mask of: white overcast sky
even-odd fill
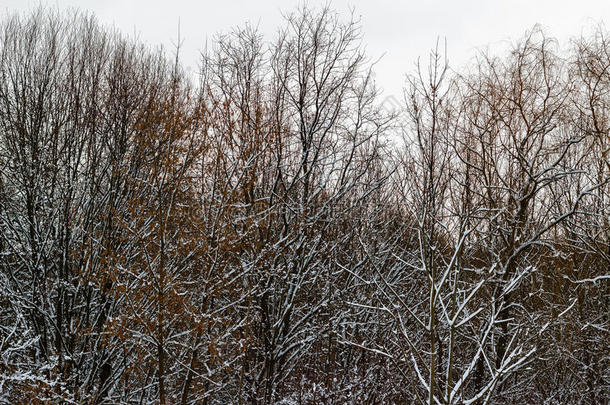
[[[422,57],[422,64],[438,38],[447,40],[449,63],[454,68],[458,68],[475,55],[476,50],[487,46],[500,47],[518,39],[537,22],[551,35],[565,43],[569,38],[590,30],[593,25],[610,21],[610,0],[528,0],[453,0],[419,0],[415,1],[383,0],[366,1],[356,0],[335,0],[330,2],[331,8],[346,14],[353,8],[356,16],[361,18],[367,54],[373,59],[381,58],[375,69],[378,83],[384,90],[384,94],[400,96],[405,73],[413,71],[417,58]],[[140,39],[154,45],[163,44],[169,47],[176,41],[179,20],[183,42],[182,55],[184,64],[196,70],[200,50],[215,34],[248,21],[258,26],[268,39],[272,39],[276,30],[282,23],[282,12],[289,12],[303,2],[296,0],[224,0],[202,1],[167,0],[0,0],[0,12],[29,11],[41,4],[57,9],[76,8],[93,12],[102,23],[115,26],[126,34],[137,34]],[[308,0],[307,4],[318,7],[328,2]]]

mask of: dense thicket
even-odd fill
[[[600,404],[609,401],[610,254],[610,42],[602,28],[572,42],[565,52],[536,28],[503,55],[480,54],[463,75],[450,70],[441,52],[432,52],[428,65],[408,77],[402,112],[382,110],[369,62],[362,51],[360,25],[326,10],[300,9],[289,15],[272,43],[248,26],[219,36],[203,58],[196,84],[183,72],[179,61],[100,26],[93,17],[38,11],[28,16],[7,16],[0,24],[0,403],[318,404],[353,403],[506,404],[515,403]]]

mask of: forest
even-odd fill
[[[203,52],[198,73],[188,73],[180,60],[180,45],[168,50],[148,45],[101,24],[93,14],[39,9],[28,14],[7,14],[0,20],[0,404],[549,404],[608,404],[610,395],[610,35],[601,24],[561,45],[537,25],[502,52],[477,51],[464,69],[450,68],[443,40],[413,70],[409,60],[399,109],[386,109],[375,81],[374,64],[365,52],[360,20],[329,9],[303,6],[286,13],[273,39],[247,24],[217,35]]]

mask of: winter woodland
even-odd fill
[[[301,7],[288,14],[273,39],[246,25],[217,36],[204,53],[196,76],[182,68],[179,46],[163,52],[101,25],[92,15],[39,10],[27,15],[5,15],[0,22],[0,404],[606,404],[610,398],[610,36],[603,26],[562,45],[536,26],[503,53],[477,52],[466,70],[457,71],[448,65],[443,41],[408,74],[399,109],[385,109],[364,47],[359,21],[326,8]]]

